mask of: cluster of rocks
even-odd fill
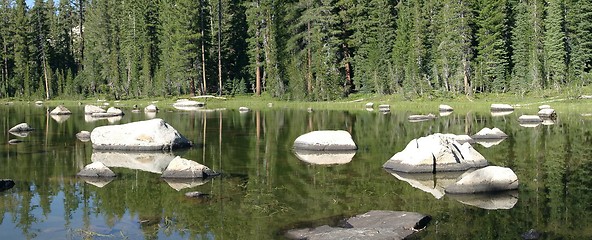
[[[207,178],[220,175],[208,167],[193,161],[172,154],[172,150],[191,147],[192,143],[174,128],[160,118],[125,124],[102,126],[94,129],[88,134],[77,136],[80,140],[89,138],[93,147],[92,163],[84,167],[77,175],[97,186],[103,186],[117,175],[108,167],[121,167],[157,173],[164,179],[171,179],[169,185],[177,190],[205,183]]]
[[[551,125],[555,124],[557,117],[556,110],[552,109],[550,105],[544,105],[539,106],[538,114],[527,114],[521,115],[518,119],[520,126],[525,127],[536,127],[541,124],[546,125]],[[514,112],[514,107],[508,104],[491,104],[491,112],[492,116],[505,116],[510,114]]]

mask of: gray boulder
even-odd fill
[[[365,239],[372,240],[379,239],[383,240],[390,239],[395,240],[400,239],[404,239],[417,232],[424,229],[431,220],[430,216],[412,212],[388,211],[379,211],[375,210],[347,219],[343,227],[332,227],[326,225],[314,228],[307,228],[290,230],[284,234],[289,239],[325,240],[358,239]]]
[[[354,150],[358,149],[352,138],[349,132],[341,130],[323,130],[321,131],[316,131],[310,132],[300,136],[295,140],[294,145],[294,149],[304,150],[327,151],[335,151]]]
[[[9,130],[10,133],[14,133],[27,132],[32,131],[35,129],[31,127],[26,123],[20,123],[10,129]]]
[[[452,138],[443,134],[438,133],[410,141],[403,151],[397,153],[386,162],[382,167],[401,172],[435,172],[458,171],[463,171],[472,168],[487,166],[488,164],[487,160],[468,143],[461,144]]]
[[[90,115],[92,115],[94,113],[105,113],[106,111],[106,110],[98,106],[92,105],[85,105],[84,110],[85,114]]]
[[[116,177],[116,174],[110,169],[100,162],[93,162],[93,163],[86,165],[78,174],[77,172],[77,176],[84,177],[94,177],[105,178]]]
[[[446,193],[457,194],[478,193],[491,192],[495,192],[518,189],[519,184],[518,179],[515,173],[509,168],[494,166],[489,166],[474,171],[461,177],[457,182],[449,186],[445,189]]]
[[[68,115],[72,114],[71,111],[62,105],[59,105],[50,112],[50,115]]]
[[[163,178],[181,178],[185,179],[202,178],[210,177],[219,175],[219,174],[207,167],[194,161],[188,160],[177,156],[172,160],[163,172],[161,176]]]
[[[94,129],[91,133],[91,139],[94,149],[103,150],[134,150],[138,151],[147,150],[170,150],[180,148],[192,147],[192,143],[175,129],[160,118],[118,125],[101,126]]]

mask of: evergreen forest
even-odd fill
[[[0,0],[0,98],[44,99],[75,99],[99,96],[115,99],[126,99],[211,94],[227,95],[240,94],[268,95],[275,98],[289,100],[327,101],[346,97],[352,93],[387,94],[400,94],[408,98],[439,96],[470,95],[481,93],[509,93],[520,95],[547,89],[557,90],[578,89],[592,83],[592,1],[588,0],[126,0],[37,0],[30,6],[23,0]]]

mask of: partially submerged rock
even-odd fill
[[[447,187],[445,191],[448,193],[459,194],[474,193],[495,192],[518,189],[519,184],[518,179],[515,173],[509,168],[494,166],[489,166],[474,171],[466,175],[461,177],[461,179],[454,184]]]
[[[485,127],[474,135],[471,137],[474,139],[501,139],[506,138],[509,136],[506,134],[498,128],[495,128],[495,127],[492,129]]]
[[[57,107],[53,109],[50,113],[50,115],[68,115],[72,114],[71,111],[62,105],[58,105]]]
[[[239,112],[244,113],[248,112],[251,110],[247,107],[239,107]]]
[[[297,158],[309,164],[322,165],[345,164],[351,162],[356,153],[356,150],[340,151],[319,151],[303,150],[295,149],[294,152]]]
[[[8,190],[14,187],[15,186],[15,182],[11,179],[0,179],[0,192]]]
[[[513,111],[514,109],[514,107],[508,104],[492,104],[491,107],[491,112],[502,111]]]
[[[10,133],[16,133],[25,132],[29,132],[34,130],[35,129],[31,127],[26,123],[20,123],[10,129],[9,130]]]
[[[369,102],[365,104],[365,108],[370,109],[368,108],[373,108],[374,104],[373,102]]]
[[[86,142],[90,141],[90,132],[88,131],[82,131],[76,134],[77,139],[78,139],[83,142]]]
[[[144,112],[149,113],[159,112],[157,111],[159,110],[157,106],[153,104],[151,104],[149,105],[144,108]]]
[[[452,112],[454,110],[451,106],[443,104],[439,105],[439,111],[442,112]]]
[[[93,163],[86,165],[78,174],[77,172],[77,176],[84,177],[92,177],[105,178],[116,177],[116,174],[110,169],[100,162],[93,162]]]
[[[387,211],[379,211],[375,210],[347,219],[344,224],[347,227],[331,227],[326,225],[314,228],[307,228],[290,230],[284,234],[289,239],[325,240],[358,239],[405,239],[416,232],[425,229],[432,217],[423,214],[411,212]]]
[[[182,109],[185,107],[194,107],[201,108],[205,107],[205,103],[191,100],[183,99],[178,99],[173,105],[173,107]]]
[[[324,130],[320,131],[316,131],[310,132],[300,136],[295,140],[294,145],[294,149],[305,150],[328,151],[356,150],[357,147],[352,138],[349,132],[341,130]]]
[[[101,126],[94,129],[91,133],[91,139],[94,149],[103,150],[133,150],[137,151],[152,150],[170,150],[180,148],[192,147],[192,143],[171,126],[160,118],[118,125]]]
[[[381,112],[385,113],[390,112],[390,105],[386,104],[382,104],[378,106],[379,113],[380,112]]]
[[[384,168],[402,172],[431,172],[454,171],[463,171],[472,168],[487,166],[488,164],[487,160],[468,143],[460,144],[452,138],[442,134],[439,133],[412,140],[403,151],[397,153],[383,165]]]
[[[544,109],[542,109],[538,112],[538,116],[542,119],[556,119],[557,117],[557,115],[554,109],[548,108]]]
[[[436,117],[434,114],[430,113],[431,114],[423,115],[410,115],[408,118],[409,122],[418,122],[430,120],[435,119]]]
[[[123,116],[124,114],[122,110],[118,108],[113,107],[109,107],[106,112],[100,113],[92,113],[91,116],[97,118],[106,118],[110,117]]]
[[[202,178],[211,177],[219,175],[219,174],[207,167],[194,161],[182,158],[178,156],[171,161],[167,167],[163,172],[161,176],[163,178],[181,178],[185,179]]]
[[[106,110],[98,106],[92,105],[85,105],[84,110],[85,114],[90,115],[92,115],[94,113],[105,113],[106,111]]]
[[[541,123],[542,121],[542,119],[537,115],[523,115],[519,117],[518,120],[521,123]]]

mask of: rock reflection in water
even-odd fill
[[[90,115],[85,115],[84,120],[88,123],[97,121],[106,119],[109,123],[115,123],[121,121],[122,117],[123,116],[105,117],[93,117]]]
[[[56,122],[61,123],[65,122],[66,120],[70,118],[70,115],[56,115],[50,114],[51,118],[55,120]]]
[[[93,185],[97,187],[102,188],[108,184],[116,178],[102,178],[84,177],[78,177],[87,183]]]
[[[479,208],[491,210],[504,209],[512,209],[518,201],[518,191],[505,191],[503,192],[493,193],[471,194],[448,194],[448,196],[464,204],[474,206]]]
[[[475,140],[476,143],[481,145],[486,148],[490,148],[491,147],[499,144],[505,140],[505,138],[500,138],[502,139],[479,139]]]
[[[175,157],[176,156],[170,153],[154,152],[118,152],[114,151],[110,152],[104,151],[96,151],[92,153],[91,158],[92,162],[101,162],[108,167],[120,167],[162,174],[162,172]]]
[[[178,191],[189,188],[193,188],[204,184],[210,181],[213,178],[204,178],[184,179],[164,178],[162,179],[172,188]]]
[[[295,148],[294,152],[297,158],[305,162],[310,164],[321,165],[344,164],[351,162],[356,153],[356,150],[344,151],[322,151],[300,150],[296,150]]]
[[[419,189],[423,191],[432,194],[437,200],[443,197],[445,193],[444,191],[446,187],[456,182],[458,177],[464,174],[465,171],[449,172],[439,172],[435,174],[429,173],[406,173],[394,171],[386,169],[387,173],[388,172],[400,180],[409,183],[413,187]],[[471,169],[466,172],[472,171]]]
[[[513,111],[492,111],[491,114],[492,117],[497,117],[509,115],[513,113]]]

